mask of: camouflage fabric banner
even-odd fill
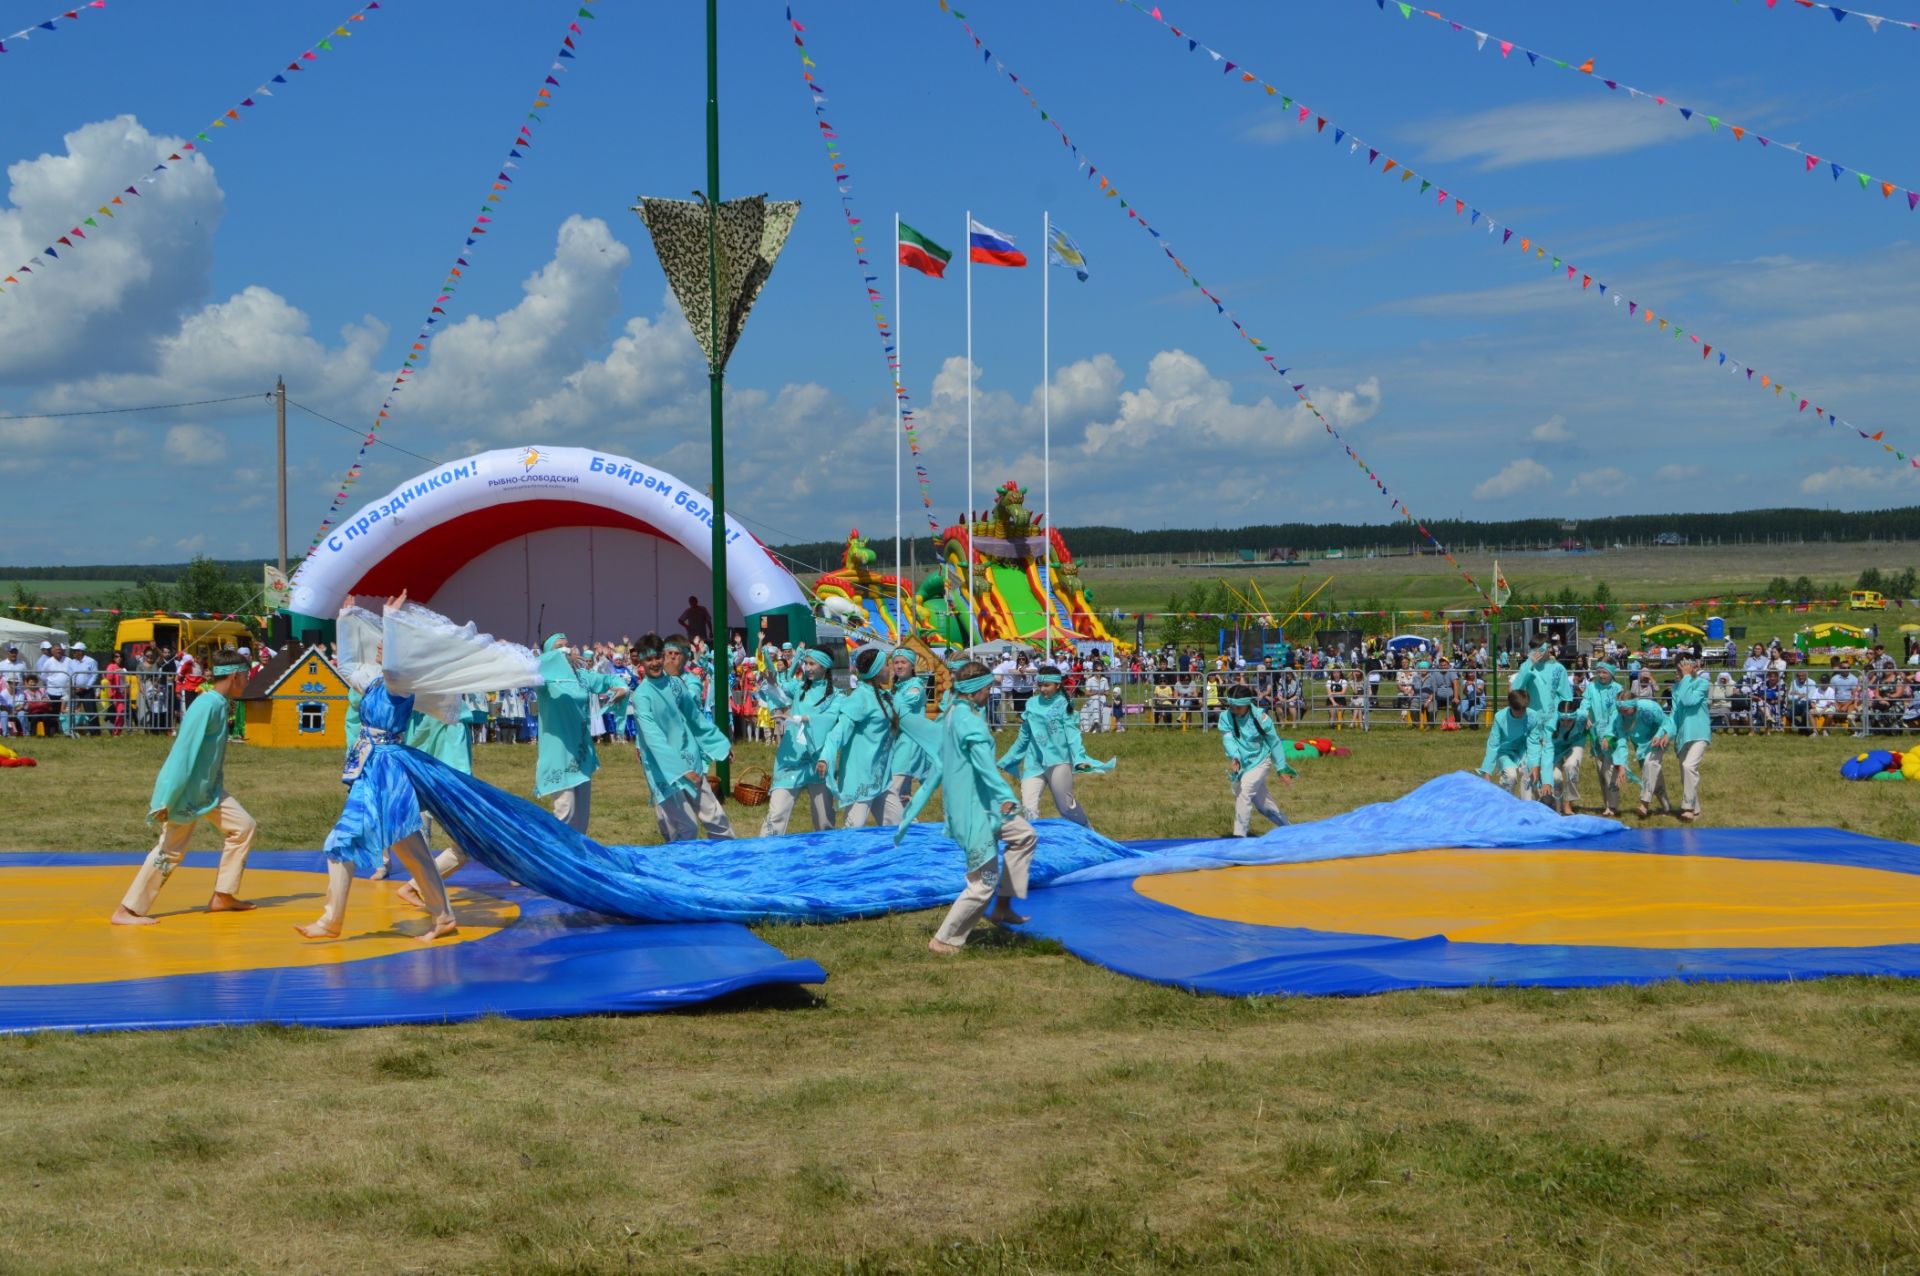
[[[708,230],[709,206],[705,202],[643,198],[634,209],[648,229],[666,277],[713,372],[723,370],[739,339],[744,323],[789,235],[800,206],[799,201],[770,201],[762,195],[720,203],[716,235],[721,348],[714,351],[709,293]]]

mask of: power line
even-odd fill
[[[1,420],[52,419],[165,410],[225,403],[271,396],[251,393],[226,397],[176,403],[44,413],[0,414]]]
[[[288,405],[365,439],[367,432],[346,424],[288,398]],[[437,460],[391,443],[384,438],[376,437],[372,441],[396,451],[426,462],[430,465],[437,465],[441,463]]]

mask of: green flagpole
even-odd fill
[[[717,25],[718,0],[706,0],[707,104],[706,111],[708,220],[707,225],[711,344],[710,375],[711,493],[713,504],[712,541],[712,599],[713,719],[716,727],[731,740],[730,707],[727,693],[729,617],[726,551],[723,394],[724,366],[722,351],[717,235],[720,196]],[[717,768],[723,793],[729,788],[729,761],[721,759]]]

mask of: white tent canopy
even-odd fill
[[[64,643],[68,636],[67,630],[34,624],[13,618],[0,616],[0,650],[4,650],[6,643],[18,644],[24,652],[30,646],[36,650],[41,641],[56,641]]]

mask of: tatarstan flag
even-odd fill
[[[900,264],[932,277],[944,277],[944,270],[951,257],[950,252],[903,222],[899,226],[898,259]]]

